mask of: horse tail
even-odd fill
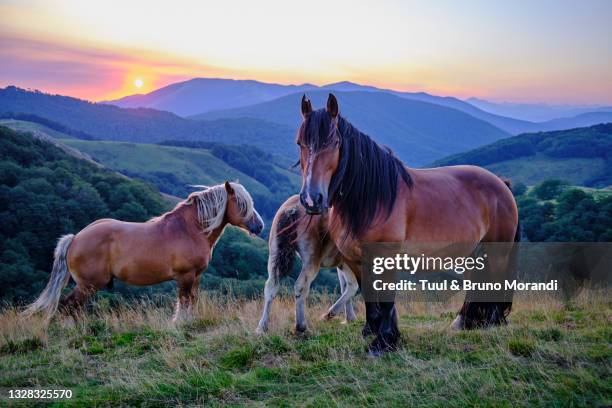
[[[277,279],[290,275],[293,269],[295,262],[297,246],[297,227],[299,214],[297,208],[291,208],[281,214],[278,220],[275,239],[271,240],[271,261],[270,270]]]
[[[48,320],[54,314],[57,309],[62,290],[69,283],[70,275],[67,263],[67,252],[74,238],[74,234],[68,234],[60,238],[54,252],[54,261],[52,271],[48,282],[45,288],[39,297],[24,310],[24,315],[29,316],[38,312],[43,312]]]

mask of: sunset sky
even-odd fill
[[[0,1],[0,86],[14,85],[98,101],[137,93],[145,93],[170,83],[196,77],[222,77],[284,83],[327,83],[345,80],[402,90],[466,97],[474,96],[503,101],[591,104],[612,104],[612,1],[399,1],[244,1],[176,1],[168,2],[136,1]]]

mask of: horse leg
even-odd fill
[[[270,311],[272,303],[277,292],[279,287],[279,278],[275,273],[277,269],[269,266],[269,276],[265,284],[264,293],[264,306],[261,318],[255,333],[262,334],[268,330],[268,324]]]
[[[79,312],[82,311],[82,308],[89,297],[95,293],[95,288],[87,288],[83,286],[77,284],[71,292],[60,300],[60,309],[76,318]]]
[[[351,300],[356,293],[358,288],[357,280],[351,269],[346,265],[343,267],[337,267],[337,272],[341,288],[341,296],[330,308],[327,313],[322,316],[323,319],[328,320],[339,314],[343,308],[346,315],[346,321],[353,321],[356,317],[352,305]]]
[[[368,348],[368,354],[371,356],[380,356],[382,353],[396,350],[400,334],[397,319],[397,313],[394,302],[378,302],[378,308],[380,315],[380,323],[377,336]]]
[[[295,315],[296,316],[295,323],[295,333],[304,333],[307,329],[307,323],[305,315],[305,303],[308,296],[311,284],[319,272],[320,262],[315,262],[311,260],[303,266],[294,287],[295,293],[295,308],[296,306]]]
[[[379,302],[371,302],[365,301],[366,317],[366,321],[362,330],[362,336],[366,337],[372,334],[378,333],[380,326],[382,322],[382,317],[379,306]]]
[[[197,273],[191,288],[189,302],[192,308],[197,307],[198,297],[199,299],[201,273]]]
[[[512,304],[513,292],[503,290],[499,291],[493,291],[483,295],[468,293],[458,315],[451,325],[451,328],[457,330],[468,330],[493,326],[503,325],[507,323],[506,318],[510,312]],[[485,277],[494,278],[494,281],[503,284],[505,279],[510,280],[515,278],[516,267],[517,247],[510,244],[508,248],[502,247],[501,254],[495,247],[491,248],[497,254],[488,257]]]
[[[181,275],[176,279],[178,287],[178,297],[173,321],[176,322],[187,320],[192,317],[193,286],[196,281],[196,273],[192,271]]]

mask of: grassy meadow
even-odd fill
[[[507,327],[455,333],[448,328],[462,299],[455,297],[447,304],[417,303],[400,306],[401,351],[375,359],[365,356],[366,341],[360,335],[364,312],[362,301],[358,302],[359,321],[345,325],[339,320],[323,322],[318,319],[333,299],[329,295],[313,296],[309,310],[310,332],[301,338],[293,334],[293,300],[283,297],[274,303],[270,332],[262,336],[253,335],[261,310],[261,301],[224,298],[202,292],[193,321],[178,325],[171,323],[172,304],[142,301],[112,307],[101,299],[81,318],[61,317],[53,319],[48,327],[39,316],[23,321],[13,307],[6,307],[0,315],[0,404],[30,405],[32,401],[7,400],[8,389],[23,388],[72,389],[73,399],[54,403],[83,406],[121,405],[126,406],[236,405],[273,406],[513,406],[539,405],[554,406],[605,406],[612,403],[612,316],[609,292],[586,292],[570,303],[519,295]]]

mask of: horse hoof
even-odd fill
[[[453,321],[450,326],[451,329],[457,331],[459,331],[464,330],[465,326],[463,321],[463,317],[460,315],[458,315]]]
[[[379,358],[379,357],[383,356],[384,352],[380,350],[368,350],[367,356],[371,358]]]
[[[335,316],[333,315],[328,312],[323,314],[319,317],[320,322],[321,321],[328,321],[332,320]]]
[[[261,336],[265,334],[267,332],[267,328],[266,328],[259,326],[258,326],[255,331],[255,333],[257,336]]]
[[[302,335],[306,334],[306,333],[308,329],[307,325],[296,325],[295,328],[295,334],[299,336]]]

